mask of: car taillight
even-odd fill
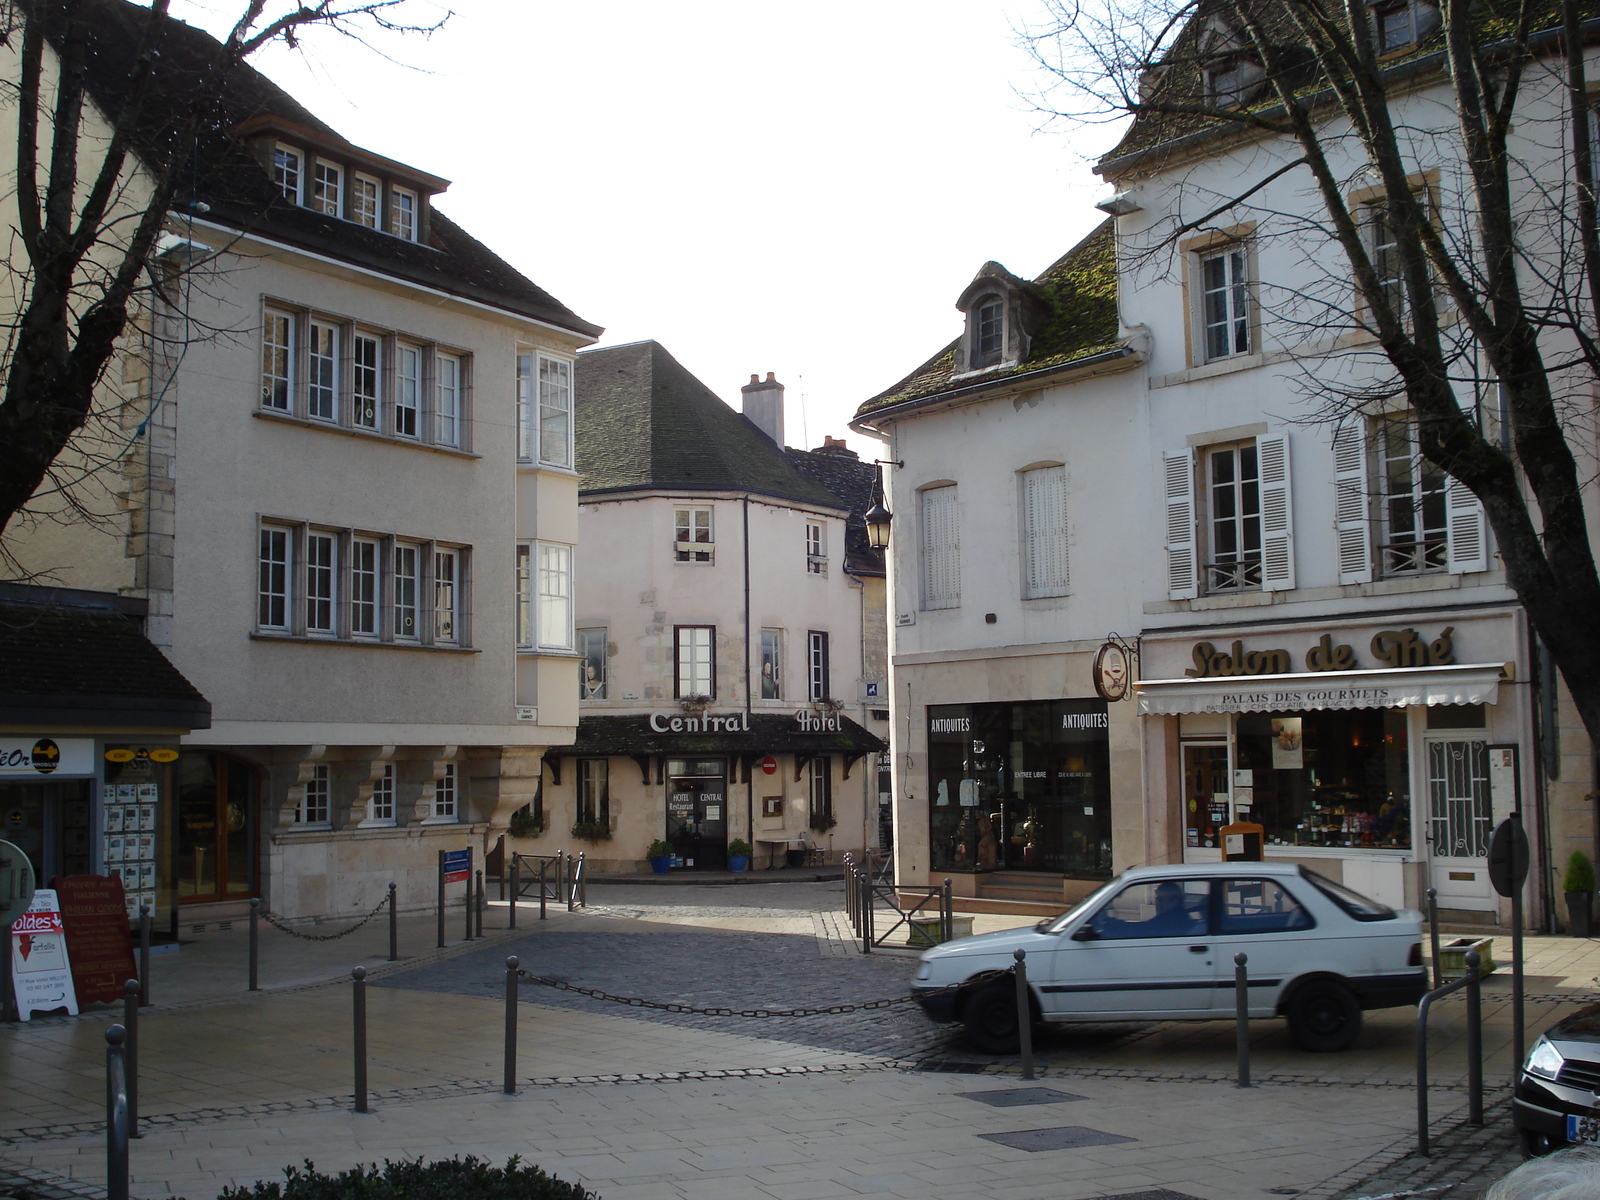
[[[1422,948],[1420,943],[1415,943],[1411,948],[1408,959],[1408,965],[1419,967],[1423,965],[1422,952]]]

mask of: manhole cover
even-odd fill
[[[1086,1097],[1049,1088],[1018,1088],[959,1093],[963,1097],[997,1107],[1011,1107],[1079,1101]]]
[[[1129,1142],[1137,1140],[1084,1127],[1068,1126],[999,1133],[979,1134],[980,1138],[1029,1152],[1091,1147]]]
[[[1180,1193],[1167,1189],[1153,1189],[1135,1192],[1089,1198],[1092,1200],[1200,1200],[1200,1198],[1184,1193]]]

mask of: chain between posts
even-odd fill
[[[259,913],[260,917],[275,928],[291,936],[304,940],[322,942],[337,940],[350,935],[363,927],[390,904],[390,898],[386,895],[375,908],[354,925],[338,933],[323,935],[302,933],[282,923],[276,915],[265,911]]]
[[[795,1018],[879,1010],[929,997],[957,991],[968,985],[961,983],[909,995],[853,1004],[843,1004],[812,1008],[774,1009],[770,1008],[738,1009],[723,1007],[704,1007],[611,994],[602,990],[583,987],[550,977],[536,976],[523,969],[517,969],[516,974],[520,980],[630,1007],[643,1008],[668,1012],[712,1016],[758,1018]]]

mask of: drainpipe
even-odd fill
[[[1545,933],[1556,933],[1557,918],[1553,892],[1550,837],[1548,783],[1551,772],[1547,768],[1546,757],[1550,750],[1547,723],[1553,720],[1553,665],[1544,646],[1530,627],[1528,633],[1528,655],[1531,667],[1530,689],[1533,714],[1534,800],[1539,833],[1534,848],[1534,866],[1539,876],[1538,901],[1541,906]]]
[[[752,709],[751,683],[750,612],[750,600],[749,499],[748,494],[742,498],[743,606],[743,668],[745,724],[749,728]],[[753,805],[753,778],[750,771],[750,765],[746,760],[745,766],[746,803],[746,825],[745,840],[754,844]]]

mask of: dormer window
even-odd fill
[[[336,165],[319,159],[314,165],[311,207],[315,210],[330,216],[341,216],[341,197],[344,171]]]
[[[408,241],[416,241],[417,201],[416,194],[405,189],[396,187],[391,189],[389,233]]]
[[[277,186],[286,199],[295,204],[301,204],[303,165],[303,158],[299,151],[280,145],[274,149],[274,179]]]
[[[1441,23],[1437,6],[1425,0],[1386,0],[1373,5],[1373,34],[1379,56],[1403,51],[1417,44]]]
[[[1017,365],[1027,359],[1032,335],[1044,318],[1047,308],[1037,287],[1015,276],[999,263],[990,262],[985,264],[958,299],[956,306],[965,316],[966,330],[957,343],[956,368],[958,374]]]
[[[974,324],[974,340],[971,365],[975,370],[995,365],[1002,360],[1004,348],[1004,305],[997,296],[982,301],[976,309]]]
[[[369,228],[378,229],[380,222],[382,185],[378,179],[358,173],[353,176],[350,195],[350,220]]]

